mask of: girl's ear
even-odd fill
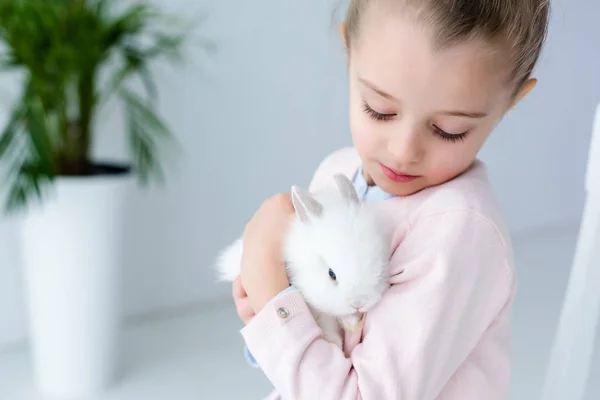
[[[343,21],[339,26],[339,32],[345,48],[348,49],[347,36],[346,24]]]
[[[342,195],[344,199],[345,199],[351,203],[356,204],[360,203],[359,199],[353,184],[345,175],[341,174],[335,174],[334,179],[335,183],[338,190]]]
[[[296,214],[302,223],[308,223],[313,219],[321,216],[323,209],[322,205],[309,193],[295,186],[293,186],[291,190],[292,202],[294,206]]]
[[[519,102],[529,93],[533,90],[537,83],[537,79],[533,78],[525,82],[522,86],[519,92],[513,99],[509,107],[509,111],[511,109]]]

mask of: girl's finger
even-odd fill
[[[247,293],[243,287],[240,276],[238,276],[234,281],[232,285],[232,294],[235,300],[236,299],[243,299],[247,297]]]
[[[238,315],[242,320],[245,324],[246,323],[253,317],[254,317],[254,311],[249,301],[239,300],[237,301],[236,302],[236,308]]]

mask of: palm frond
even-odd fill
[[[159,162],[159,149],[168,141],[174,142],[171,132],[154,109],[159,93],[152,74],[153,61],[161,59],[178,62],[182,60],[182,49],[190,30],[177,23],[167,27],[167,16],[152,5],[138,3],[116,10],[117,0],[0,0],[0,72],[15,69],[23,70],[25,76],[21,97],[14,106],[7,123],[0,134],[0,161],[9,160],[10,191],[8,204],[13,207],[23,206],[29,196],[42,196],[44,184],[50,183],[58,176],[70,175],[79,176],[89,173],[93,164],[90,152],[94,120],[98,110],[108,99],[118,96],[125,105],[132,161],[142,182],[163,178],[162,169]],[[143,89],[138,93],[128,89],[133,80],[139,81]],[[109,85],[98,83],[99,76],[103,76],[108,71]]]
[[[8,153],[17,138],[17,135],[20,133],[19,128],[23,121],[25,114],[24,110],[21,103],[18,103],[16,108],[12,111],[11,115],[7,124],[0,135],[0,161]]]
[[[139,68],[138,74],[145,88],[148,97],[149,101],[153,104],[158,97],[158,90],[153,77],[147,66],[144,65]]]
[[[20,67],[20,65],[18,61],[15,56],[10,49],[1,54],[0,55],[0,71],[4,72],[16,69]]]
[[[110,49],[120,45],[127,39],[131,37],[142,33],[151,19],[158,15],[150,6],[139,4],[130,7],[130,8],[123,12],[123,14],[115,20],[108,24],[103,34],[103,46],[108,49]]]
[[[153,102],[158,96],[158,90],[148,66],[147,61],[136,48],[127,47],[122,51],[123,59],[123,65],[117,71],[113,73],[104,89],[100,94],[98,102],[100,106],[105,105],[108,100],[115,94],[121,91],[125,82],[126,82],[133,76],[137,75],[144,86],[148,98]]]
[[[26,125],[26,131],[30,139],[32,156],[38,160],[37,164],[39,169],[42,169],[46,175],[51,176],[55,175],[55,166],[53,162],[53,150],[51,140],[52,136],[57,136],[53,132],[48,120],[49,115],[46,111],[39,97],[33,92],[29,92],[25,95],[26,101],[25,117]]]
[[[140,50],[132,46],[125,46],[123,50],[123,55],[125,59],[125,66],[123,71],[125,72],[124,77],[128,77],[130,75],[136,75],[139,77],[143,84],[149,99],[153,101],[157,98],[158,92],[152,76],[149,70],[149,65],[150,61],[149,57]]]
[[[10,188],[6,201],[5,208],[7,212],[11,213],[25,206],[31,200],[31,196],[35,195],[40,201],[43,197],[43,186],[51,182],[52,178],[45,173],[44,167],[37,163],[29,161],[24,161],[13,173],[14,179]]]
[[[28,90],[14,109],[10,119],[3,132],[0,147],[0,159],[9,158],[7,168],[7,178],[10,187],[5,205],[6,211],[12,212],[26,205],[30,197],[34,195],[41,199],[43,185],[52,181],[55,176],[52,160],[52,148],[50,140],[52,136],[48,131],[47,115],[39,99],[33,99],[34,94]]]
[[[165,139],[173,139],[172,133],[163,121],[158,116],[151,106],[147,104],[135,93],[125,89],[120,92],[123,98],[134,113],[135,115],[139,117],[145,127],[147,127],[147,131],[155,136],[155,137]]]
[[[145,56],[150,59],[153,59],[159,57],[164,57],[173,62],[178,62],[182,61],[182,51],[181,53],[182,46],[188,36],[184,34],[173,35],[162,33],[156,35],[154,44],[145,51]]]
[[[128,130],[129,140],[133,158],[133,163],[142,183],[147,183],[152,178],[162,181],[164,175],[160,164],[157,157],[158,144],[163,141],[173,138],[171,133],[164,123],[156,114],[150,105],[144,103],[142,99],[133,92],[123,89],[121,94],[126,106],[126,116],[128,123]]]

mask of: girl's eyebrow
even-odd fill
[[[472,118],[483,118],[487,116],[488,114],[484,112],[477,112],[457,111],[447,111],[439,113],[443,115],[456,116]]]
[[[485,112],[461,111],[445,111],[438,114],[444,115],[464,117],[478,119],[486,117],[488,114]],[[400,103],[400,100],[388,93],[380,89],[376,86],[370,82],[364,79],[359,77],[359,81],[383,97],[393,102]]]
[[[400,104],[400,100],[380,89],[376,86],[370,82],[364,79],[359,77],[359,81],[365,85],[378,94],[387,99]]]

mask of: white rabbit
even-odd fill
[[[365,313],[378,303],[388,285],[389,241],[372,205],[360,202],[352,183],[346,176],[339,174],[333,177],[337,190],[324,190],[313,195],[293,186],[291,192],[296,215],[284,242],[284,258],[290,283],[301,292],[323,332],[326,340],[342,347],[342,326],[351,330],[357,327]],[[216,265],[220,280],[233,281],[240,273],[243,239],[239,239],[220,254]]]

